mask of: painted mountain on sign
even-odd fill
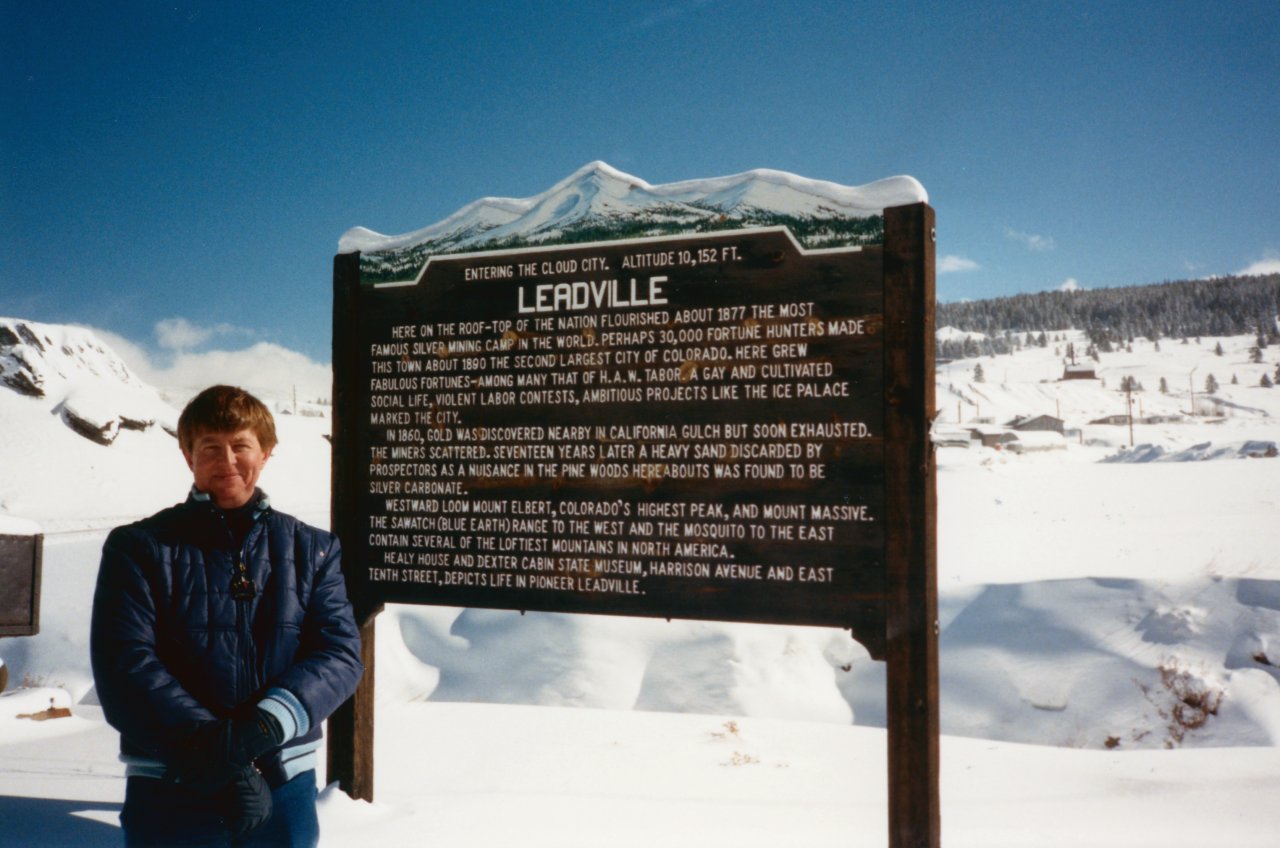
[[[927,193],[916,179],[899,175],[855,188],[762,168],[730,176],[652,185],[599,161],[588,164],[541,194],[525,199],[488,197],[473,202],[447,218],[421,230],[397,236],[382,235],[359,226],[346,232],[339,242],[339,253],[361,252],[361,278],[370,283],[415,279],[429,256],[552,245],[672,235],[766,226],[786,225],[801,243],[810,248],[853,246],[878,243],[883,235],[883,209],[927,200]]]

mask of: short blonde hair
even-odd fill
[[[258,398],[241,388],[224,385],[215,385],[204,390],[194,397],[183,410],[178,421],[178,437],[181,450],[191,452],[196,438],[203,433],[234,433],[244,429],[253,431],[262,449],[269,452],[278,444],[273,416],[268,408]]]

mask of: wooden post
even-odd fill
[[[352,538],[360,530],[357,517],[339,506],[347,501],[348,489],[354,477],[353,463],[359,460],[352,448],[357,421],[350,418],[352,407],[348,392],[353,383],[349,373],[358,359],[353,328],[358,325],[360,302],[359,253],[338,254],[334,259],[333,336],[333,381],[331,529],[341,538]],[[362,598],[352,597],[362,643],[362,661],[366,670],[354,695],[328,719],[327,782],[337,781],[342,789],[355,799],[373,801],[374,768],[375,620],[383,605],[369,605]],[[349,573],[363,564],[347,559],[342,565]]]
[[[354,799],[369,801],[374,800],[374,766],[375,628],[376,612],[362,613],[357,610],[362,646],[362,661],[366,669],[354,695],[330,716],[328,723],[327,760],[327,782],[338,782],[341,789]]]
[[[890,848],[940,848],[938,657],[936,550],[936,480],[930,429],[935,403],[934,369],[935,333],[934,211],[926,203],[885,209],[884,259],[886,410],[886,504],[890,529],[886,543],[886,625],[889,836]]]

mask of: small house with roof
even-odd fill
[[[1005,426],[1013,430],[1021,432],[1036,431],[1055,432],[1063,435],[1065,422],[1059,418],[1047,415],[1039,415],[1037,416],[1019,416],[1008,422]]]
[[[1001,449],[1015,438],[1015,434],[1004,428],[991,426],[978,426],[969,428],[972,441],[977,441],[984,447],[991,447],[997,449]]]

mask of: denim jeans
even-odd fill
[[[269,848],[315,848],[319,839],[319,827],[316,809],[317,789],[315,771],[307,771],[272,791],[273,808],[271,818],[246,839],[233,842],[222,821],[222,812],[216,799],[195,794],[181,786],[157,779],[132,777],[127,780],[125,800],[121,815],[126,848],[158,848],[165,845],[186,848]]]

